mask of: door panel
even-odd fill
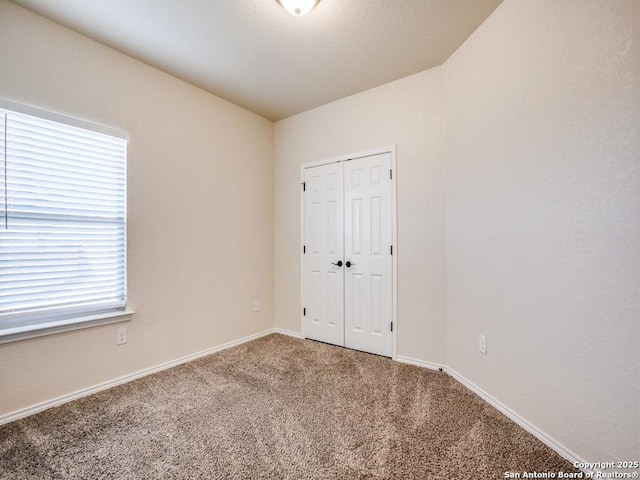
[[[306,186],[304,198],[304,233],[306,252],[303,263],[303,275],[306,313],[303,319],[305,337],[342,346],[344,345],[344,278],[343,267],[332,265],[343,260],[344,219],[343,192],[343,168],[341,162],[305,169],[304,179]]]
[[[390,153],[350,160],[344,163],[345,261],[351,262],[351,267],[345,267],[345,346],[355,349],[388,356],[392,355],[392,333],[391,329],[392,313],[392,258],[390,249],[392,244],[392,195],[390,174],[391,164]]]

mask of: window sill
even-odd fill
[[[126,310],[78,317],[31,325],[2,329],[0,329],[0,344],[15,342],[27,339],[87,328],[114,323],[130,321],[135,312],[128,309]]]

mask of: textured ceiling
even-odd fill
[[[14,0],[14,2],[127,54],[272,120],[277,120],[438,65],[445,61],[503,0],[323,0],[308,16],[293,17],[273,0]]]

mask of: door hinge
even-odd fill
[[[303,190],[304,191],[306,191],[306,182],[302,182]]]
[[[306,316],[306,308],[303,308],[303,316]]]
[[[391,326],[390,329],[392,333],[393,331],[393,322],[391,322]]]
[[[390,249],[390,254],[393,255],[393,247],[391,244]]]
[[[392,171],[390,168],[390,179],[392,179]]]

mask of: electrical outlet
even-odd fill
[[[255,312],[259,312],[260,310],[260,301],[258,300],[254,300],[253,305],[253,311]]]
[[[479,335],[479,343],[478,347],[480,352],[481,353],[485,355],[487,354],[487,337],[483,335]]]
[[[118,328],[116,332],[116,345],[120,345],[128,343],[127,342],[127,332],[126,328]]]

